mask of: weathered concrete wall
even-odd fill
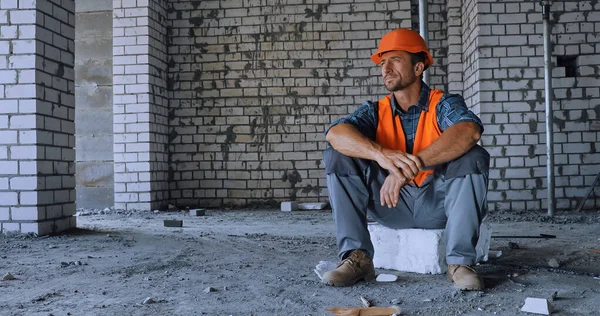
[[[45,234],[62,231],[75,226],[75,151],[74,125],[75,109],[74,86],[74,42],[75,6],[73,0],[63,0],[58,3],[45,0],[25,1],[0,1],[0,223],[2,232],[15,231],[25,233]]]
[[[326,145],[323,132],[327,125],[339,116],[346,115],[367,100],[376,100],[386,93],[380,78],[380,70],[369,59],[382,35],[394,28],[411,26],[410,0],[369,2],[357,1],[323,1],[319,4],[308,4],[304,1],[182,1],[169,1],[169,19],[172,24],[169,64],[170,88],[173,92],[170,108],[171,197],[179,205],[247,205],[284,200],[325,200],[327,196],[321,160]]]
[[[76,108],[76,158],[77,164],[76,179],[77,207],[100,208],[114,206],[113,145],[112,64],[112,0],[76,0],[75,57],[75,86]]]
[[[488,198],[490,209],[527,210],[545,208],[547,192],[546,177],[543,36],[541,7],[538,2],[506,1],[495,3],[473,0],[478,10],[468,11],[469,19],[479,29],[477,33],[477,75],[481,117],[487,129],[481,141],[492,155],[490,191]],[[554,63],[566,56],[573,56],[572,70],[559,64],[553,73],[554,94],[556,99],[553,105],[556,173],[556,187],[557,209],[574,209],[600,170],[600,154],[596,151],[600,144],[600,132],[598,127],[600,111],[600,36],[600,3],[596,1],[554,1],[552,8],[553,30],[552,40],[554,44],[553,59]],[[586,208],[600,208],[600,189],[596,188],[596,194],[586,204]]]

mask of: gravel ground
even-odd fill
[[[552,315],[599,315],[600,306],[600,254],[589,250],[600,248],[599,212],[558,214],[550,220],[541,213],[497,213],[489,215],[495,235],[509,236],[551,234],[557,238],[494,238],[491,249],[502,251],[502,256],[479,266],[488,288],[481,292],[462,292],[454,289],[443,275],[425,275],[379,270],[400,276],[396,283],[362,283],[345,289],[324,286],[312,270],[320,260],[335,260],[334,226],[329,211],[305,211],[285,213],[274,210],[208,210],[205,217],[190,217],[187,212],[142,212],[80,209],[78,213],[78,229],[65,234],[43,237],[16,235],[0,237],[0,275],[11,274],[16,279],[0,281],[0,315],[328,315],[325,308],[360,306],[360,296],[364,296],[378,306],[399,305],[403,315],[525,315],[520,309],[527,297],[548,298],[557,293],[553,305],[557,311]],[[169,228],[162,226],[165,219],[183,220],[183,228]]]

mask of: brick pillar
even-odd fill
[[[462,21],[462,0],[447,0],[447,44],[448,51],[447,52],[448,59],[447,72],[448,76],[447,80],[448,86],[448,92],[462,94],[463,92],[463,64]]]
[[[14,231],[24,233],[49,234],[75,227],[74,153],[74,23],[74,0],[55,1],[41,0],[19,1],[0,1],[0,223],[2,232]]]
[[[166,82],[167,74],[166,23],[165,0],[113,0],[113,34],[114,114],[115,208],[120,209],[132,209],[147,210],[163,208],[168,201],[168,180],[167,127],[168,103]]]

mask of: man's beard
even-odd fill
[[[384,82],[384,84],[387,90],[391,92],[394,92],[403,90],[410,86],[415,82],[417,78],[416,76],[413,76],[404,81],[400,80],[399,80],[395,82],[390,86]]]

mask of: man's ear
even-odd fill
[[[415,64],[414,67],[415,74],[417,77],[423,74],[425,66],[423,62],[419,62]]]

